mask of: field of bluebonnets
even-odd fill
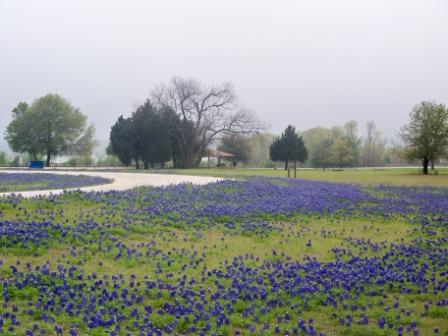
[[[36,173],[32,174],[8,172],[8,173],[0,172],[0,192],[9,192],[29,190],[63,189],[84,187],[86,186],[110,183],[110,180],[106,178],[82,175],[73,175],[61,174],[63,175],[48,173]]]
[[[224,181],[204,186],[180,185],[161,188],[140,188],[125,192],[89,193],[74,192],[48,198],[25,199],[18,197],[0,198],[0,290],[2,294],[0,321],[1,334],[9,335],[346,335],[448,335],[448,189],[421,187],[369,187],[313,181],[252,177],[242,180]]]

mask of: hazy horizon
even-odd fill
[[[199,79],[203,84],[218,84],[225,81],[233,83],[242,104],[256,111],[259,118],[270,126],[273,133],[279,133],[290,123],[301,131],[318,126],[330,127],[354,120],[358,121],[359,133],[363,135],[366,121],[374,120],[387,138],[391,139],[406,121],[411,108],[423,100],[434,100],[447,104],[448,46],[448,3],[442,0],[418,1],[285,1],[281,3],[272,1],[228,1],[224,2],[200,1],[88,1],[64,2],[52,0],[38,1],[2,0],[0,4],[0,41],[2,48],[0,67],[0,131],[1,135],[10,120],[11,109],[21,101],[29,102],[48,93],[59,93],[87,115],[97,128],[96,138],[107,140],[110,128],[119,115],[128,115],[148,97],[153,87],[176,76]]]

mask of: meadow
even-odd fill
[[[376,185],[385,184],[390,185],[423,186],[448,187],[448,168],[439,168],[434,172],[426,176],[422,175],[420,168],[355,168],[333,169],[319,169],[297,169],[297,178],[335,182],[368,185]],[[238,168],[200,168],[196,169],[180,169],[150,170],[149,172],[176,174],[183,174],[222,177],[237,178],[251,176],[280,177],[284,178],[288,177],[287,172],[280,168],[276,169]],[[291,171],[291,179],[294,173]]]
[[[75,188],[110,183],[110,180],[100,177],[81,175],[71,175],[63,174],[63,175],[48,173],[39,173],[29,174],[9,172],[5,173],[0,172],[0,192],[9,192],[31,190],[63,189]]]
[[[399,186],[346,184],[312,180],[246,176],[242,178],[201,186],[187,184],[156,188],[143,187],[123,192],[89,193],[71,192],[56,196],[26,199],[15,196],[0,199],[0,290],[2,294],[0,328],[3,335],[355,335],[448,335],[448,189],[423,186]]]

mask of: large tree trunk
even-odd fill
[[[428,174],[428,168],[429,160],[426,158],[424,158],[423,161],[423,174],[426,175]]]
[[[200,158],[199,157],[199,161],[195,156],[192,149],[187,148],[183,148],[181,151],[180,160],[180,168],[194,168],[198,166],[200,162]]]
[[[285,160],[285,163],[284,170],[287,170],[288,168],[288,160]]]
[[[48,167],[50,167],[51,157],[51,153],[49,152],[47,152],[46,165]]]
[[[141,168],[140,167],[139,161],[137,158],[135,161],[135,166],[137,170]]]

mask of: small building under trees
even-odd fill
[[[210,159],[212,158],[216,158],[217,160],[217,167],[221,167],[225,165],[221,162],[224,160],[230,161],[232,166],[236,166],[238,162],[235,154],[222,151],[213,149],[207,149],[206,152],[207,161],[207,165],[210,169],[211,164]]]

